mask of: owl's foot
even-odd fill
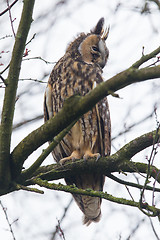
[[[80,156],[78,151],[76,150],[74,151],[73,151],[71,155],[67,157],[63,158],[59,161],[60,165],[62,165],[66,162],[70,160],[74,161],[76,159],[80,159]]]
[[[89,151],[86,151],[83,157],[84,160],[88,160],[87,159],[96,157],[96,161],[99,161],[97,160],[101,157],[100,153],[94,153],[94,154]]]

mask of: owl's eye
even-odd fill
[[[99,50],[96,46],[92,46],[92,50],[95,52],[99,52]]]

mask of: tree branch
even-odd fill
[[[11,14],[11,10],[9,9],[11,9],[9,4],[9,0],[5,0],[7,1],[7,6],[8,8],[10,21],[12,30],[14,37],[15,39],[16,36],[13,25],[12,15]]]
[[[72,185],[73,186],[69,186],[60,184],[49,183],[46,181],[39,179],[33,179],[32,182],[33,184],[37,184],[42,187],[49,189],[61,191],[77,194],[90,196],[94,197],[98,197],[120,204],[136,207],[143,211],[145,210],[149,212],[150,213],[145,213],[148,215],[153,217],[158,216],[160,216],[160,209],[156,208],[145,203],[140,206],[139,202],[136,202],[132,200],[129,200],[122,198],[115,197],[107,193],[108,192],[95,191],[91,189],[85,189],[87,190],[82,189],[78,189],[78,188]]]
[[[41,178],[41,179],[50,181],[68,177],[79,174],[79,172],[98,172],[104,175],[108,176],[112,172],[121,172],[119,171],[134,173],[132,172],[143,173],[147,173],[148,168],[148,164],[135,162],[131,161],[132,157],[139,152],[152,145],[153,141],[157,141],[159,140],[156,138],[155,140],[156,130],[145,134],[135,139],[122,147],[119,151],[114,154],[110,156],[100,158],[97,162],[95,159],[89,159],[88,161],[80,160],[76,160],[75,162],[69,161],[62,166],[59,164],[51,164],[53,165],[38,167],[40,168],[29,177]],[[151,165],[150,170],[150,175],[160,183],[160,176],[158,175],[159,169]],[[22,175],[18,178],[18,182],[24,184],[26,178],[22,171]],[[30,185],[30,181],[26,181],[26,185]],[[24,174],[26,170],[25,169]]]
[[[21,176],[24,179],[22,180],[27,179],[29,179],[40,166],[45,159],[53,150],[59,143],[70,130],[73,126],[75,123],[74,121],[74,123],[70,125],[56,136],[50,144],[47,149],[43,150],[42,154],[41,154],[35,162],[26,170],[24,170]]]
[[[151,59],[152,58],[156,57],[156,56],[160,51],[160,45],[159,47],[149,54],[145,55],[144,55],[136,62],[131,66],[134,68],[139,68],[139,66],[140,66],[145,62]]]
[[[1,16],[11,9],[16,3],[17,2],[19,1],[17,0],[15,0],[12,4],[3,11],[0,13],[0,17]]]
[[[121,179],[118,178],[112,174],[109,174],[106,176],[113,180],[121,184],[128,186],[134,187],[138,189],[143,189],[144,187],[144,185],[138,184],[131,182],[125,181]],[[146,190],[150,190],[153,191],[154,190],[156,192],[160,192],[160,188],[155,188],[150,186],[146,186]]]
[[[140,82],[151,79],[158,78],[160,77],[160,65],[155,67],[139,69],[130,68],[122,72],[111,78],[107,81],[100,84],[86,95],[82,97],[76,95],[69,98],[65,102],[63,107],[59,113],[53,118],[48,121],[43,125],[39,128],[34,131],[21,141],[13,151],[12,154],[12,159],[14,175],[15,179],[20,173],[24,162],[30,154],[43,144],[51,139],[58,134],[65,128],[75,120],[77,120],[85,113],[94,107],[97,102],[98,102],[106,96],[109,95],[108,92],[114,92],[118,90],[136,82]]]
[[[21,18],[16,36],[15,42],[12,54],[11,62],[10,63],[10,67],[7,80],[6,79],[7,86],[5,89],[5,94],[3,107],[2,114],[2,118],[0,128],[0,188],[2,189],[6,189],[9,184],[10,178],[10,145],[13,119],[15,103],[17,87],[19,76],[21,65],[25,44],[30,27],[32,20],[32,15],[34,3],[34,0],[24,0],[24,4]]]
[[[0,204],[2,208],[5,215],[6,220],[8,224],[10,233],[11,233],[13,240],[16,240],[12,227],[12,225],[9,220],[7,213],[7,209],[3,206],[2,202],[0,199]]]

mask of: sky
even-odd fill
[[[97,22],[101,17],[105,17],[105,24],[110,26],[110,33],[107,42],[107,46],[110,52],[108,63],[104,70],[103,77],[106,80],[129,67],[142,56],[143,46],[145,55],[159,46],[160,38],[160,30],[159,28],[160,16],[158,9],[153,3],[149,4],[152,14],[140,14],[140,10],[143,6],[144,2],[142,0],[130,1],[125,0],[117,1],[94,0],[94,1],[85,0],[81,1],[68,0],[66,4],[62,5],[56,5],[57,1],[40,1],[36,0],[33,16],[34,20],[28,36],[28,41],[36,34],[35,38],[27,46],[29,53],[26,59],[31,58],[40,57],[51,63],[47,64],[43,61],[38,59],[32,59],[23,61],[21,70],[20,79],[17,95],[19,96],[16,106],[14,124],[18,123],[39,115],[43,114],[43,97],[47,81],[55,62],[64,55],[67,45],[81,32],[87,32],[94,27]],[[20,191],[1,197],[2,202],[6,208],[10,220],[17,240],[33,239],[36,240],[48,240],[57,223],[58,219],[63,215],[64,209],[70,201],[72,195],[65,193],[59,193],[45,190],[45,193],[42,197],[37,194]],[[155,239],[150,223],[150,220],[142,214],[139,210],[114,204],[104,200],[102,204],[102,220],[97,224],[93,224],[87,228],[81,224],[82,214],[76,205],[73,201],[67,213],[67,215],[61,226],[65,234],[66,240],[79,239],[84,238],[88,240],[100,239],[126,239],[133,230],[137,227],[137,231],[133,238],[135,240],[148,238],[149,239]],[[144,118],[153,112],[155,102],[157,105],[157,114],[159,118],[160,110],[159,106],[160,100],[159,91],[160,85],[159,81],[155,80],[142,83],[137,83],[118,91],[120,98],[108,97],[110,107],[112,124],[112,137],[117,139],[112,142],[112,154],[129,141],[143,134],[156,128],[156,122],[155,115],[147,121],[134,128],[127,134],[123,134],[120,137],[116,137],[119,133],[132,124]],[[14,42],[14,37],[8,37],[0,41],[0,72],[9,62]],[[12,149],[26,136],[32,131],[43,124],[43,118],[13,132],[12,141]],[[112,180],[106,179],[105,190],[114,195],[122,196],[129,198],[128,192],[123,188],[113,182]],[[4,14],[0,19],[0,29],[1,27],[0,39],[7,35],[13,35],[8,14]],[[0,234],[5,240],[9,240],[13,239],[10,232],[2,209],[0,209]],[[23,4],[21,0],[11,9],[14,29],[17,29]],[[48,144],[46,144],[31,155],[25,164],[27,168]],[[139,154],[135,160],[140,161],[145,161],[145,156],[151,152],[147,150],[143,153]],[[1,111],[3,100],[4,89],[0,87],[0,111]],[[52,157],[50,156],[45,160],[44,164],[49,164],[53,162]],[[132,189],[132,193],[137,200],[139,196],[138,191]],[[0,8],[0,12],[7,7],[4,0]],[[160,227],[157,220],[153,219],[156,230]],[[44,83],[35,82],[28,79],[36,79],[44,81]],[[160,166],[157,155],[156,166]],[[2,77],[7,77],[7,71]],[[57,240],[62,238],[57,235]],[[129,179],[134,180],[133,175]],[[153,197],[148,194],[150,200]],[[125,178],[121,173],[120,177]],[[147,65],[154,62],[150,61]]]

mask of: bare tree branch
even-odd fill
[[[39,56],[40,57],[38,57],[24,58],[23,61],[30,60],[41,60],[47,64],[56,64],[56,62],[51,62],[46,60]]]
[[[9,220],[6,209],[3,205],[1,200],[0,199],[0,204],[5,215],[5,217],[9,227],[9,229],[11,233],[13,240],[16,240],[12,227],[12,225]]]
[[[137,223],[135,227],[126,239],[127,240],[131,240],[129,239],[133,238],[134,235],[141,225],[145,220],[144,218],[142,219],[138,222],[138,225]]]
[[[8,6],[5,10],[0,13],[0,16],[4,15],[4,14],[12,8],[16,3],[17,2],[19,1],[17,0],[15,0],[12,4]]]
[[[125,181],[119,178],[118,178],[112,174],[109,174],[106,176],[113,180],[121,184],[137,188],[138,189],[142,189],[145,187],[143,185],[134,183],[132,182]],[[160,188],[155,188],[147,185],[146,188],[146,190],[149,190],[153,191],[154,190],[156,192],[160,192]]]
[[[7,0],[7,6],[8,8],[10,21],[12,30],[14,37],[15,39],[16,36],[13,25],[14,20],[12,19],[11,10],[9,3],[9,0]]]
[[[160,238],[157,233],[155,229],[151,218],[149,216],[150,223],[154,234],[157,240],[160,240]]]
[[[1,75],[0,73],[0,78],[4,84],[6,87],[7,85],[6,81]]]
[[[132,67],[137,68],[138,68],[145,62],[154,57],[156,57],[156,56],[160,51],[160,46],[151,53],[146,55],[141,55],[143,56],[139,59],[141,60],[139,60],[135,63],[132,65]]]
[[[24,121],[18,123],[12,126],[14,127],[11,129],[15,130],[21,127],[26,124],[39,120],[43,118],[43,115],[40,115],[33,118],[29,119],[28,119]]]
[[[52,235],[51,240],[55,240],[55,237],[57,233],[60,229],[60,225],[64,219],[68,210],[70,207],[73,201],[73,199],[72,197],[68,205],[65,207],[64,212],[60,220],[58,220],[58,224],[56,225],[55,230]]]

